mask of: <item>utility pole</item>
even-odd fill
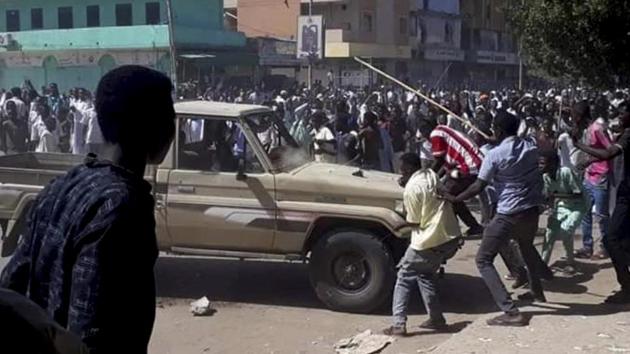
[[[519,39],[519,50],[518,54],[519,58],[519,82],[518,87],[520,92],[523,88],[523,71],[522,46],[522,36],[520,36]],[[522,0],[522,6],[526,5],[525,4],[525,0]]]
[[[313,64],[315,53],[312,52],[308,54],[309,65],[308,66],[308,84],[309,94],[311,94],[313,79]],[[309,22],[313,21],[312,20],[313,0],[310,0],[309,5]],[[320,35],[319,32],[318,35]]]
[[[176,96],[177,94],[177,58],[175,41],[174,34],[174,18],[172,4],[172,0],[166,0],[167,11],[168,23],[169,47],[170,52],[171,72],[171,79],[175,88]]]

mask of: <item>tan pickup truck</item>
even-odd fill
[[[319,298],[331,309],[352,312],[370,312],[381,306],[391,293],[395,277],[395,263],[405,249],[406,224],[402,215],[402,190],[397,183],[397,176],[374,171],[360,171],[355,167],[310,162],[283,125],[267,107],[195,101],[176,103],[178,134],[165,161],[161,165],[148,168],[146,178],[152,183],[156,206],[157,235],[160,249],[169,253],[218,257],[297,260],[308,261],[313,286]],[[7,256],[13,252],[24,229],[25,217],[36,195],[49,181],[82,161],[82,157],[65,154],[27,154],[0,156],[0,224],[3,228],[2,255]]]

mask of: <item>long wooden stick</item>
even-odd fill
[[[464,119],[445,107],[413,88],[388,74],[373,66],[368,63],[357,57],[354,57],[354,60],[365,66],[373,71],[390,80],[396,83],[404,88],[429,102],[448,114],[454,117],[464,124],[468,126],[486,139],[490,140],[492,138],[486,134],[482,131],[476,127],[470,122]]]

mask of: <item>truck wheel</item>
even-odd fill
[[[311,253],[310,266],[310,278],[318,298],[332,310],[359,313],[370,313],[380,307],[391,294],[395,280],[395,263],[392,255],[388,248],[374,235],[366,231],[357,230],[353,231],[340,231],[334,232],[323,238],[316,244]]]

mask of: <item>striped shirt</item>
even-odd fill
[[[483,156],[476,144],[465,134],[444,125],[439,125],[433,131],[430,136],[432,147],[432,155],[437,158],[444,157],[447,169],[458,169],[462,174],[467,175],[471,174],[476,175],[480,168]]]
[[[158,253],[155,231],[154,204],[149,183],[118,166],[90,157],[86,163],[72,169],[65,175],[55,179],[39,194],[29,214],[27,227],[19,246],[0,277],[0,287],[6,287],[28,297],[46,311],[57,323],[79,336],[93,353],[114,353],[124,343],[124,353],[146,353],[155,318],[155,293],[154,266]]]

